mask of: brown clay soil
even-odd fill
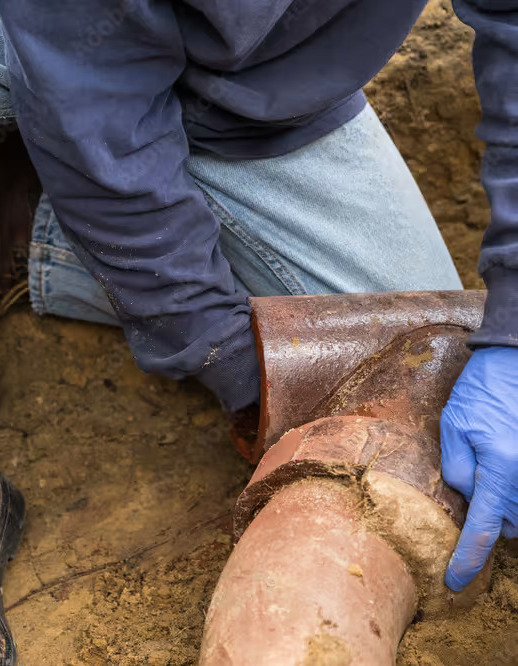
[[[205,612],[218,576],[231,550],[230,526],[233,503],[252,472],[231,448],[217,405],[209,395],[193,383],[178,384],[143,375],[135,368],[119,331],[90,325],[38,318],[25,309],[11,313],[0,326],[0,450],[3,471],[16,482],[28,498],[28,522],[21,551],[7,573],[3,590],[24,666],[131,665],[196,665]],[[478,116],[469,56],[471,35],[452,15],[447,1],[434,0],[407,42],[367,92],[418,179],[440,225],[467,287],[480,286],[476,271],[477,248],[489,213],[478,179],[481,146],[472,135]],[[400,651],[399,665],[450,666],[469,664],[518,664],[518,559],[509,543],[498,551],[493,588],[469,614],[432,623],[421,617],[407,634]]]

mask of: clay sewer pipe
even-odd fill
[[[382,666],[394,664],[399,641],[418,610],[428,618],[446,615],[469,604],[490,584],[488,566],[462,594],[454,595],[442,584],[446,565],[457,540],[465,509],[463,500],[441,481],[436,442],[429,436],[383,420],[356,416],[325,418],[290,431],[267,452],[237,504],[235,523],[237,544],[218,583],[207,617],[200,659],[200,666]]]
[[[250,448],[252,459],[268,448],[247,488],[238,499],[235,517],[236,546],[219,581],[207,617],[200,662],[201,666],[325,666],[394,664],[400,638],[418,610],[423,617],[445,616],[469,604],[489,585],[489,565],[461,595],[453,595],[443,584],[444,573],[465,516],[465,501],[441,481],[438,433],[439,414],[457,377],[469,357],[466,336],[480,324],[485,296],[484,292],[421,292],[252,299],[252,312],[262,369],[261,425],[258,442]]]

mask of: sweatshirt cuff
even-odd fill
[[[233,413],[254,403],[259,403],[260,395],[260,372],[254,337],[250,324],[245,330],[240,330],[219,347],[213,349],[209,358],[200,372],[196,374],[197,379],[217,396],[226,410]]]
[[[496,265],[484,272],[484,278],[488,291],[482,325],[469,339],[469,346],[473,348],[487,346],[507,346],[518,347],[518,270],[510,269],[500,265]]]

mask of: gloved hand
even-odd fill
[[[506,347],[490,347],[476,350],[458,380],[442,415],[441,427],[442,466],[444,481],[463,494],[470,505],[465,525],[447,571],[445,581],[452,590],[459,591],[470,582],[483,566],[501,532],[506,537],[518,537],[518,348]]]

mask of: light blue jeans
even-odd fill
[[[186,166],[205,196],[208,204],[221,222],[221,244],[239,286],[255,296],[401,290],[461,289],[462,285],[442,237],[416,184],[401,156],[372,109],[368,105],[358,116],[334,132],[291,154],[271,159],[229,161],[210,154],[193,155]],[[36,214],[29,266],[31,301],[37,312],[117,325],[117,319],[102,289],[86,271],[68,246],[48,199],[43,196]]]

